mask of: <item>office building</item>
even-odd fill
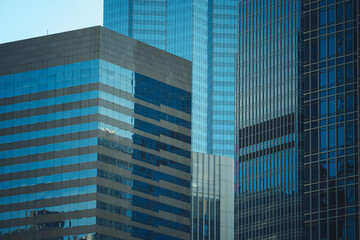
[[[302,67],[301,55],[302,43],[301,21],[302,11],[301,1],[286,0],[268,1],[242,0],[239,4],[239,40],[236,95],[237,148],[235,182],[235,239],[303,239],[302,160]]]
[[[304,92],[304,183],[305,239],[359,239],[359,134],[359,44],[359,1],[325,0],[321,1],[304,1]]]
[[[235,68],[235,58],[237,46],[237,0],[161,0],[157,1],[139,0],[104,0],[104,26],[108,28],[172,53],[191,61],[193,65],[192,72],[193,76],[192,89],[193,96],[192,107],[192,151],[234,157],[234,100]]]
[[[102,27],[84,29],[0,45],[0,235],[0,239],[95,239],[108,240],[115,239],[190,239],[191,199],[190,195],[191,167],[191,62]]]
[[[234,239],[234,162],[233,158],[193,152],[192,155],[192,231],[192,239]]]

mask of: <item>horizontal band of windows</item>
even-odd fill
[[[66,150],[84,147],[87,147],[92,146],[97,144],[97,138],[86,138],[88,139],[83,139],[79,140],[63,142],[45,145],[37,146],[26,148],[17,149],[0,152],[0,159],[3,159],[17,157],[36,154],[49,152]]]
[[[111,239],[100,238],[100,236],[103,236],[96,233],[88,233],[84,234],[78,234],[68,235],[58,234],[59,237],[57,238],[52,238],[54,237],[48,238],[41,238],[41,240],[57,240],[62,238],[63,239],[84,239],[88,238],[93,239],[110,240],[124,240],[122,239],[115,238]],[[55,233],[53,236],[56,235]],[[94,228],[95,230],[95,227]],[[97,237],[99,238],[96,238]]]
[[[0,105],[4,110],[6,105],[19,105],[24,102],[35,102],[47,99],[52,98],[55,96],[64,96],[77,94],[85,92],[91,92],[99,89],[99,84],[97,83],[89,83],[91,84],[87,84],[76,86],[64,88],[60,88],[53,90],[45,91],[41,92],[37,92],[29,94],[24,94],[19,96],[15,96],[3,98],[0,98]]]
[[[35,225],[34,224],[28,225],[20,226],[5,228],[1,228],[0,231],[1,235],[6,238],[6,237],[10,237],[10,238],[17,234],[21,233],[36,232],[48,230],[62,229],[67,228],[73,228],[83,226],[91,225],[95,225],[96,223],[96,217],[89,217],[91,218],[70,219],[58,221],[56,222],[42,223]]]
[[[91,106],[93,107],[88,107],[72,110],[65,111],[61,111],[53,113],[39,115],[22,118],[13,119],[11,120],[1,121],[0,124],[0,129],[14,127],[18,127],[24,125],[32,124],[42,122],[47,122],[56,120],[65,119],[83,116],[94,114],[98,113],[98,106]],[[93,104],[96,105],[96,102]]]
[[[130,109],[133,110],[140,106],[144,108],[151,109],[155,117],[157,113],[162,114],[166,114],[162,112],[145,106],[139,103],[134,103],[135,100],[133,98],[133,93],[129,93],[124,90],[120,89],[118,89],[115,87],[107,85],[103,83],[100,83],[99,90],[100,88],[100,99],[106,100],[104,102],[100,101],[100,105],[103,105],[104,107],[108,107],[107,103],[108,104],[110,104],[109,106],[113,106],[114,102],[116,104]],[[173,118],[177,118],[177,117],[169,115]],[[140,111],[139,115],[143,115]],[[161,105],[157,105],[153,104],[156,106],[160,106]],[[145,100],[144,103],[148,103]],[[165,119],[163,118],[163,120],[167,120]],[[185,121],[187,120],[182,120]]]
[[[16,180],[0,182],[0,190],[4,190],[9,189],[21,187],[32,186],[39,184],[55,183],[57,182],[68,181],[72,180],[89,178],[98,176],[97,175],[97,173],[96,169],[87,169],[89,170],[77,171],[69,172],[51,175],[44,176],[40,176],[31,178],[16,179]]]
[[[99,113],[111,119],[101,119],[105,122],[112,125],[109,129],[114,130],[115,134],[127,138],[131,139],[133,133],[113,126],[119,126],[121,122],[129,123],[129,128],[132,127],[139,130],[158,136],[162,135],[167,136],[186,143],[191,143],[191,137],[171,130],[161,127],[139,119],[108,109],[110,108],[99,107]],[[104,123],[100,123],[100,125],[105,125]],[[99,127],[105,129],[107,127]],[[108,123],[111,121],[113,123]]]
[[[72,140],[72,141],[87,138],[98,137],[98,132],[96,128],[95,130],[94,130],[79,132],[64,134],[53,136],[44,137],[33,139],[16,142],[14,141],[9,143],[1,144],[0,145],[0,151],[14,150],[14,145],[19,150],[23,148],[28,148],[36,146],[40,147],[41,146],[45,146],[61,142],[66,142]]]
[[[106,100],[100,100],[101,107],[99,112],[104,115],[110,117],[117,119],[126,120],[126,123],[133,124],[133,118],[128,115],[119,112],[111,109],[111,108],[115,108],[119,105],[114,105],[114,103],[120,103],[120,105],[129,109],[124,109],[124,111],[128,111],[134,112],[139,115],[153,119],[157,121],[164,120],[169,122],[175,124],[188,128],[191,124],[190,122],[174,116],[144,106],[118,97],[113,97],[113,99],[109,98]],[[111,97],[111,95],[108,96]]]
[[[122,168],[130,170],[131,169],[133,174],[139,176],[154,180],[158,182],[161,180],[175,184],[185,187],[190,188],[190,181],[173,176],[165,173],[148,168],[143,167],[135,164],[128,164],[124,161],[113,158],[103,155],[99,155],[99,160],[110,164],[119,166]],[[128,154],[133,154],[133,159],[140,160],[147,156],[151,156],[148,153],[148,155],[143,152],[136,149],[131,148],[127,146],[115,143],[105,139],[99,138],[98,142],[100,146],[103,146],[112,149],[121,151]],[[167,159],[159,158],[159,160],[165,160]],[[148,161],[142,161],[147,163]]]
[[[149,195],[158,197],[161,195],[170,198],[188,203],[190,203],[190,189],[189,191],[189,195],[187,195],[173,191],[163,188],[155,186],[154,185],[143,182],[136,180],[134,180],[133,185],[134,183],[132,190],[135,190]]]
[[[272,139],[291,134],[295,131],[295,114],[289,114],[284,116],[266,121],[261,123],[244,128],[239,129],[239,136],[240,140],[239,143],[239,147],[242,148]],[[252,136],[254,137],[249,137]]]
[[[118,69],[123,69],[115,64],[108,63],[104,61],[100,61],[101,71],[101,75],[100,82],[107,85],[124,91],[130,93],[134,95],[134,97],[158,106],[163,105],[186,113],[191,114],[191,92],[189,92],[157,80],[138,73],[127,70],[129,75],[123,79],[119,81],[114,80],[114,72]],[[108,68],[113,68],[115,71],[109,71]],[[123,81],[127,84],[119,84]],[[108,70],[104,71],[105,69],[105,64],[107,69]],[[134,29],[134,34],[136,31]],[[131,86],[128,84],[131,83]]]
[[[239,162],[241,162],[248,161],[252,159],[261,157],[267,155],[277,152],[284,151],[282,150],[293,148],[295,147],[295,142],[294,141],[273,147],[272,147],[262,150],[256,152],[250,153],[246,155],[243,155],[239,157]]]
[[[140,197],[136,196],[133,196],[132,206],[140,207],[145,209],[154,211],[155,212],[159,212],[159,210],[175,214],[184,217],[190,217],[190,211],[185,210],[172,206],[155,201]],[[128,217],[132,217],[134,212],[136,214],[137,212],[130,209],[125,208],[118,206],[116,206],[111,204],[98,201],[96,205],[97,208],[105,211],[110,212],[124,216]]]
[[[34,162],[30,162],[19,164],[9,165],[0,167],[0,174],[4,174],[20,172],[42,169],[69,165],[83,163],[96,161],[97,160],[97,156],[96,152],[91,154],[77,155],[75,156],[60,158],[41,161]]]
[[[20,127],[13,128],[13,127],[2,129],[1,128],[0,135],[1,136],[10,135],[35,131],[38,131],[48,129],[52,129],[55,127],[69,126],[79,124],[88,123],[98,121],[98,115],[96,114],[91,114],[93,115],[89,115],[76,117],[64,119],[60,119],[52,121],[47,121],[39,123],[29,124],[23,125]]]
[[[189,129],[191,129],[191,122],[186,120],[180,119],[182,118],[175,117],[169,114],[164,113],[164,112],[157,111],[153,109],[143,106],[139,104],[135,104],[134,113],[139,114],[139,115],[153,119],[157,121],[163,120]]]
[[[48,98],[45,98],[40,100],[28,101],[24,101],[20,103],[6,105],[4,106],[0,106],[0,114],[11,112],[12,112],[22,111],[22,115],[23,114],[25,110],[34,109],[39,109],[36,111],[40,111],[39,107],[40,108],[41,108],[54,105],[55,109],[59,104],[73,103],[75,102],[87,100],[99,98],[99,92],[100,91],[96,90],[94,91],[77,93],[68,95]]]
[[[133,149],[133,159],[141,161],[158,167],[161,165],[173,168],[174,169],[182,171],[186,173],[190,173],[190,166],[185,165],[171,160],[167,159],[145,152],[135,149]],[[108,164],[122,168],[128,170],[133,171],[133,164],[128,162],[111,157],[105,155],[99,154],[98,156],[98,160]]]
[[[133,179],[123,176],[118,175],[110,172],[99,169],[97,171],[97,176],[101,178],[109,180],[115,182],[123,184],[127,186],[133,187]]]
[[[189,233],[190,231],[190,226],[171,221],[161,218],[153,216],[143,213],[137,212],[133,212],[132,221],[133,221],[145,224],[151,226],[156,227],[154,228],[159,228],[159,226],[162,226],[166,228],[170,228],[176,230]]]
[[[41,192],[32,193],[28,194],[16,195],[1,197],[0,198],[0,205],[3,205],[7,203],[13,203],[11,204],[17,203],[26,202],[44,199],[48,199],[64,197],[72,196],[76,195],[87,194],[96,192],[96,185],[87,185],[89,186],[85,186],[70,188],[60,189],[56,190]]]
[[[191,136],[188,136],[159,126],[143,121],[139,119],[135,119],[135,124],[134,128],[157,136],[163,135],[168,137],[173,138],[177,140],[182,141],[186,143],[191,144]]]
[[[150,209],[153,211],[157,212],[162,211],[170,213],[184,217],[189,218],[190,216],[190,211],[173,206],[169,205],[163,203],[148,199],[138,196],[133,196],[133,198],[132,205],[135,206],[146,209]]]
[[[151,231],[146,229],[144,229],[137,227],[133,227],[133,232],[132,236],[135,238],[146,239],[158,239],[175,240],[180,240],[182,239],[178,238],[166,235],[156,232]]]
[[[287,135],[277,138],[262,142],[258,143],[255,145],[251,145],[244,148],[239,149],[239,154],[242,155],[250,154],[250,153],[266,149],[270,147],[274,147],[283,144],[294,141],[296,141],[296,134],[294,133]]]
[[[27,132],[23,133],[13,134],[10,136],[0,136],[0,144],[2,144],[21,141],[31,140],[48,137],[67,134],[79,132],[83,132],[88,131],[95,130],[99,127],[97,122],[92,122],[90,123],[76,124],[68,126],[53,128],[42,130]]]
[[[133,196],[132,194],[120,191],[114,189],[99,185],[97,185],[97,187],[96,192],[101,194],[113,197],[119,199],[127,201],[132,201]]]
[[[52,116],[48,114],[60,113],[58,112],[63,112],[65,116],[64,118],[67,118],[66,115],[70,110],[81,112],[98,104],[98,100],[96,99],[91,99],[87,100],[67,103],[63,104],[54,105],[43,107],[32,109],[23,110],[19,111],[0,114],[0,120],[6,124],[6,122],[11,121],[19,121],[19,119],[23,119],[21,120],[28,119],[31,123],[31,118],[43,117],[50,116]]]
[[[163,150],[186,158],[191,158],[191,152],[187,150],[183,149],[155,140],[136,134],[134,134],[133,137],[133,143],[137,145],[157,151]]]
[[[28,209],[15,211],[7,212],[0,213],[0,219],[3,220],[8,220],[20,218],[27,218],[35,216],[54,213],[67,212],[79,211],[91,209],[95,209],[98,202],[94,201],[89,201],[87,202],[80,202],[55,206],[44,207],[32,209]]]
[[[42,161],[54,159],[60,159],[70,157],[74,157],[86,154],[90,154],[97,153],[98,149],[97,145],[93,145],[91,146],[81,147],[73,149],[69,149],[65,150],[49,152],[35,154],[22,156],[18,157],[14,157],[6,158],[2,160],[3,166],[18,165],[26,163],[32,162],[36,163]]]
[[[114,221],[102,218],[96,218],[96,224],[100,226],[104,226],[109,228],[114,229],[118,231],[122,231],[130,233],[133,232],[133,227],[127,224],[121,223]]]
[[[159,166],[161,165],[169,167],[186,173],[190,173],[192,168],[188,165],[171,160],[161,157],[142,151],[135,149],[134,150],[133,155],[133,159],[134,159],[160,167]]]
[[[164,1],[153,1],[149,0],[145,2],[143,1],[136,1],[134,2],[134,6],[141,6],[143,8],[146,6],[156,6],[154,7],[166,6],[166,2]]]
[[[49,91],[61,88],[67,88],[81,85],[85,82],[89,84],[98,82],[99,78],[99,72],[98,68],[99,64],[99,60],[93,60],[47,68],[25,72],[17,73],[9,75],[0,76],[0,83],[6,84],[6,88],[0,85],[0,95],[5,98],[23,95]],[[6,90],[2,93],[1,91]]]

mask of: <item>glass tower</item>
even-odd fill
[[[305,227],[306,239],[359,239],[359,133],[359,84],[359,31],[359,1],[328,0],[314,1],[306,0],[304,6],[304,123],[304,167]]]
[[[235,57],[237,46],[237,0],[160,0],[156,1],[144,0],[104,0],[104,26],[121,33],[152,45],[184,58],[192,61],[193,65],[192,72],[193,76],[192,89],[193,96],[192,107],[192,150],[197,152],[208,153],[233,157],[235,152],[234,145],[234,99]]]
[[[302,73],[301,50],[302,46],[301,25],[301,1],[287,0],[266,1],[262,0],[244,0],[239,2],[239,40],[236,95],[237,99],[236,104],[237,144],[235,192],[235,239],[303,239],[302,200],[302,180],[301,176],[302,164],[302,91]]]
[[[102,27],[85,29],[0,45],[0,239],[7,239],[116,240],[125,239],[190,239],[191,199],[190,195],[191,165],[191,62]]]

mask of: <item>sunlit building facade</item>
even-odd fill
[[[0,239],[85,239],[89,240],[150,239],[190,239],[191,197],[190,193],[191,169],[191,62],[102,27],[95,27],[0,45]]]
[[[235,58],[237,47],[237,0],[161,0],[157,1],[139,0],[104,0],[104,26],[111,29],[179,56],[191,61],[193,65],[192,72],[193,76],[192,89],[193,96],[192,107],[192,151],[233,157],[235,152],[234,145],[234,112]]]
[[[201,239],[205,240],[216,239],[234,239],[234,162],[233,158],[193,152],[192,155],[192,184],[191,188],[192,194],[192,228],[191,239],[194,240]]]
[[[359,0],[345,1],[341,0],[315,1],[304,1],[304,102],[304,186],[305,239],[359,239],[359,148],[359,64]]]

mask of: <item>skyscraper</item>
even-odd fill
[[[359,1],[327,0],[323,1],[304,1],[304,111],[304,165],[305,225],[306,239],[359,239],[359,114],[359,31]]]
[[[208,153],[233,157],[235,152],[234,145],[234,99],[235,59],[237,44],[237,0],[161,0],[157,1],[139,0],[104,0],[104,26],[121,33],[152,45],[189,60],[193,63],[193,74],[192,91],[193,95],[192,108],[192,150],[196,152]]]
[[[191,123],[191,62],[102,27],[84,29],[0,45],[0,239],[90,239],[113,240],[134,238],[147,239],[190,239]]]
[[[236,89],[237,103],[237,144],[235,194],[235,239],[303,239],[302,180],[302,64],[301,58],[302,42],[301,22],[302,10],[301,1],[285,0],[270,1],[252,0],[244,0],[239,2],[239,38],[237,84]]]

